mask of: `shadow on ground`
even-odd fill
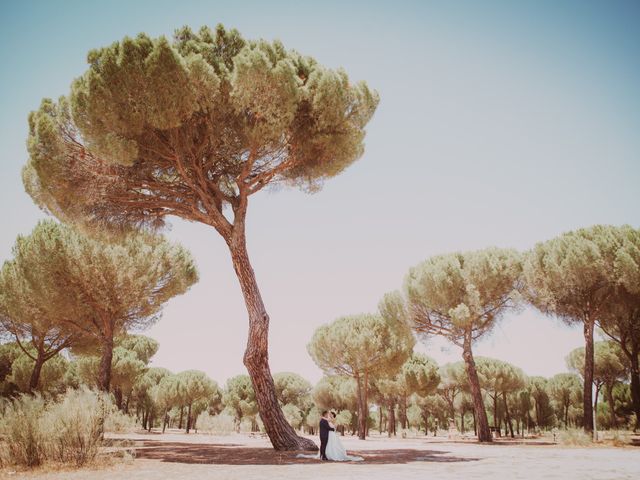
[[[144,441],[136,444],[135,451],[136,458],[156,460],[166,462],[192,464],[252,465],[318,464],[320,460],[314,459],[296,458],[297,452],[279,452],[269,448],[258,448],[242,446],[231,444],[200,444],[192,443]],[[385,449],[383,450],[349,451],[353,455],[362,456],[365,461],[352,463],[377,464],[403,464],[411,462],[464,462],[480,460],[475,458],[453,456],[443,451],[406,449]]]

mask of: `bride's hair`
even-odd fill
[[[336,418],[336,413],[333,411],[331,411],[331,414],[334,419]]]

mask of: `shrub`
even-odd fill
[[[126,433],[134,432],[138,427],[135,417],[124,413],[112,405],[110,409],[108,409],[105,420],[104,427],[105,432]]]
[[[22,395],[6,405],[0,423],[0,432],[5,438],[0,455],[3,464],[14,464],[32,467],[40,465],[45,460],[45,444],[46,438],[41,427],[42,419],[45,409],[44,400],[39,396]]]
[[[46,461],[68,463],[80,466],[92,461],[96,457],[101,441],[105,411],[111,406],[107,396],[86,389],[70,390],[56,402],[46,404],[40,396],[22,395],[6,405],[0,424],[0,433],[5,437],[0,452],[1,463],[31,467],[38,466]]]
[[[47,431],[48,443],[47,441],[48,455],[51,459],[80,466],[92,460],[96,457],[101,442],[105,412],[108,405],[108,399],[102,394],[96,393],[87,389],[69,390],[59,402],[50,404],[43,418],[43,430]]]
[[[586,433],[580,429],[567,429],[559,432],[558,443],[562,445],[573,446],[587,446],[592,445],[592,436]]]
[[[229,435],[235,432],[236,423],[233,416],[223,413],[213,416],[205,411],[198,416],[196,423],[198,431],[218,435]]]

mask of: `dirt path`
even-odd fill
[[[540,479],[557,480],[578,479],[619,480],[640,478],[640,448],[568,448],[540,445],[479,445],[472,443],[448,443],[442,440],[426,439],[411,440],[379,438],[363,441],[344,436],[344,443],[350,453],[364,457],[366,461],[358,463],[329,463],[311,459],[300,459],[290,452],[274,452],[266,440],[241,435],[222,437],[183,434],[147,435],[119,435],[118,440],[126,439],[132,443],[136,459],[128,463],[120,463],[107,468],[33,474],[12,474],[8,478],[64,480],[140,480],[144,479],[165,480],[180,478],[195,480],[205,479],[246,480],[270,478],[281,480],[332,479],[363,479],[372,480],[403,479]]]

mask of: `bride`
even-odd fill
[[[326,455],[329,461],[363,461],[362,457],[348,455],[345,448],[336,432],[337,431],[329,431],[329,435],[326,450]],[[335,429],[336,427],[335,423],[336,415],[333,411],[330,414],[330,426]]]

